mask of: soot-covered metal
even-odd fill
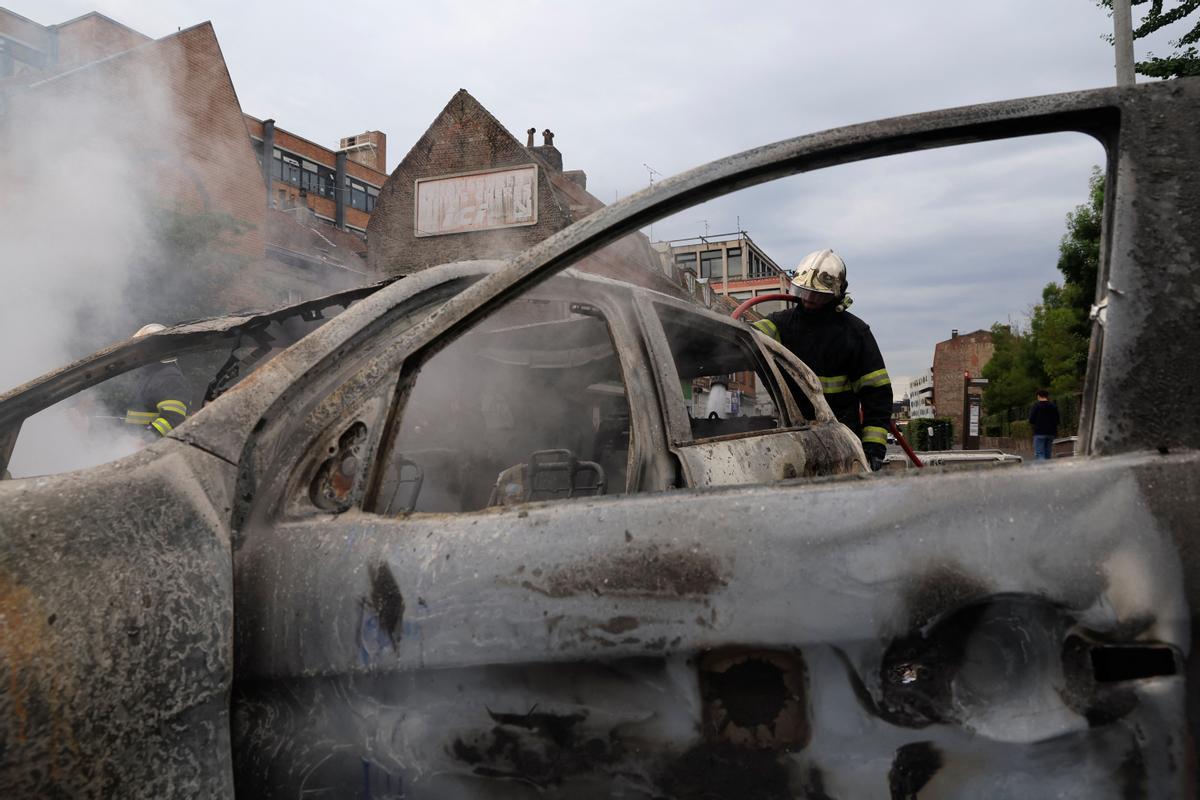
[[[1192,646],[1200,596],[1200,423],[1177,377],[1199,374],[1200,139],[1181,135],[1200,121],[1200,78],[970,107],[853,126],[770,145],[692,171],[601,210],[504,264],[445,265],[354,296],[354,304],[235,382],[169,436],[118,462],[69,474],[0,482],[0,782],[9,796],[496,798],[1187,797],[1193,786],[1200,672]],[[887,154],[1063,130],[1084,131],[1110,148],[1100,302],[1108,308],[1094,332],[1078,460],[990,473],[837,477],[860,461],[816,403],[811,427],[785,392],[770,418],[800,447],[822,445],[831,462],[747,447],[689,423],[657,306],[697,315],[704,327],[734,324],[627,285],[565,273],[584,318],[549,321],[575,344],[554,363],[519,361],[503,341],[483,355],[504,369],[554,367],[596,397],[598,458],[591,495],[487,507],[497,476],[563,444],[513,447],[516,457],[464,476],[449,446],[414,451],[399,439],[422,422],[404,412],[424,366],[524,290],[547,289],[553,272],[668,213],[774,177]],[[0,448],[6,460],[24,418],[100,378],[193,346],[234,346],[261,323],[243,318],[188,326],[107,351],[0,398]],[[765,362],[787,358],[742,328],[726,330]],[[504,327],[506,337],[535,337],[545,321]]]

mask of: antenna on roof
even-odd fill
[[[663,174],[644,162],[643,165],[648,171],[649,175],[649,187],[653,188],[655,174],[659,177],[664,177]],[[652,242],[653,240],[653,223],[649,227],[649,237]]]

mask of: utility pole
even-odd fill
[[[1116,60],[1117,85],[1121,87],[1133,86],[1135,83],[1131,4],[1130,0],[1113,0],[1114,47]]]

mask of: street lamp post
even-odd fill
[[[1122,87],[1131,86],[1135,84],[1131,4],[1130,0],[1114,0],[1113,5],[1114,45],[1116,63],[1117,85]]]

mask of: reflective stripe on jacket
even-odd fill
[[[790,309],[774,313],[753,325],[759,330],[787,347],[815,372],[821,383],[823,392],[835,416],[861,436],[863,443],[886,445],[892,409],[891,383],[881,353],[868,325],[850,312],[838,312],[831,305],[815,312],[807,312],[799,304]]]
[[[126,411],[125,423],[148,428],[163,437],[186,419],[190,394],[187,382],[178,366],[174,362],[149,365],[143,368],[144,373],[137,392],[134,406]]]

